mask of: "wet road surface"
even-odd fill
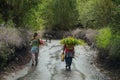
[[[42,46],[40,49],[39,58],[39,62],[37,66],[32,68],[31,63],[31,62],[26,66],[30,67],[30,69],[28,73],[28,74],[23,77],[18,79],[19,80],[110,80],[108,79],[104,76],[104,75],[99,72],[99,69],[98,69],[92,64],[91,63],[93,60],[94,59],[93,54],[95,54],[95,51],[91,50],[90,49],[88,46],[76,46],[75,49],[75,53],[77,57],[76,56],[74,60],[73,58],[73,62],[71,67],[71,71],[69,71],[65,70],[65,62],[61,62],[60,55],[62,52],[62,45],[59,44],[59,41],[55,40],[53,41],[51,42],[53,43],[48,43],[48,46]],[[24,74],[24,71],[23,72]]]

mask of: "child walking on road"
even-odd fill
[[[43,44],[43,42],[39,40],[38,35],[38,33],[34,33],[33,37],[31,41],[31,47],[32,45],[31,49],[32,59],[32,66],[35,65],[39,64],[38,63],[38,59],[39,49],[39,45],[42,44]]]

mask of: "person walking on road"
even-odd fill
[[[66,69],[67,70],[71,70],[72,59],[74,58],[74,46],[69,46],[65,44],[63,48],[63,54],[65,55],[65,59],[66,67],[65,65]]]
[[[50,33],[48,37],[49,39],[49,43],[51,43],[51,41],[52,35]]]
[[[34,33],[33,37],[31,41],[31,47],[32,45],[31,49],[32,59],[32,66],[39,64],[38,63],[38,59],[39,49],[39,45],[44,43],[40,40],[39,41],[38,34],[39,33]]]
[[[47,33],[45,34],[46,42],[48,41],[48,34]]]

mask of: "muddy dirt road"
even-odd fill
[[[95,54],[95,51],[91,50],[89,46],[76,46],[75,49],[75,54],[78,56],[74,58],[76,59],[73,59],[73,62],[71,67],[71,71],[69,71],[65,70],[65,62],[61,62],[60,55],[62,51],[62,45],[59,44],[59,40],[55,40],[53,41],[51,42],[53,43],[48,43],[48,46],[42,46],[40,49],[39,58],[39,62],[37,66],[36,67],[32,67],[31,64],[31,62],[26,66],[31,68],[30,69],[29,71],[28,69],[28,74],[21,78],[17,79],[18,80],[109,80],[108,78],[101,73],[100,73],[98,68],[95,67],[92,63],[94,59],[93,55]],[[24,71],[20,72],[23,73],[24,73]]]

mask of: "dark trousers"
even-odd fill
[[[65,56],[66,67],[67,66],[71,66],[72,61],[72,57],[67,57]]]

